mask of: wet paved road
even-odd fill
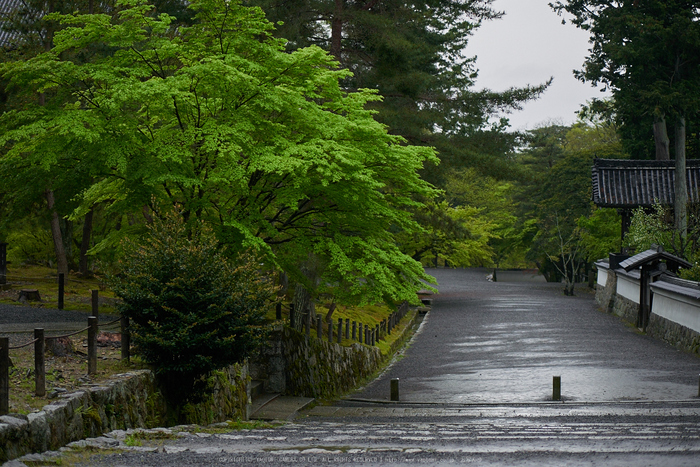
[[[561,376],[563,399],[569,401],[682,400],[697,397],[700,359],[677,350],[664,343],[640,334],[617,319],[598,310],[591,292],[583,289],[574,297],[565,297],[559,284],[486,282],[484,271],[436,269],[427,271],[438,279],[440,294],[435,296],[432,310],[423,324],[420,335],[405,352],[405,357],[397,362],[381,377],[356,395],[360,398],[389,400],[389,379],[400,378],[401,401],[421,402],[484,403],[534,402],[552,400],[552,376]]]
[[[145,441],[142,447],[126,447],[122,431],[88,443],[117,449],[116,453],[94,456],[80,466],[135,466],[320,465],[330,463],[349,465],[430,465],[463,464],[502,466],[511,465],[700,466],[700,399],[696,398],[700,360],[642,335],[596,309],[591,293],[565,298],[557,285],[518,283],[487,283],[481,271],[433,270],[442,291],[435,299],[433,309],[403,356],[378,379],[350,399],[312,408],[298,417],[296,421],[277,428],[213,433],[181,433],[176,440]],[[387,403],[390,378],[401,378],[401,403]],[[561,375],[564,402],[550,402],[552,375]]]

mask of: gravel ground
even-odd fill
[[[10,345],[16,345],[26,342],[33,333],[33,329],[39,327],[45,327],[47,336],[56,335],[66,330],[78,329],[87,325],[88,312],[29,306],[0,304],[0,337],[10,337]],[[115,320],[117,316],[104,314],[99,316],[99,321],[103,323]]]

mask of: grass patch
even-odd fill
[[[349,319],[352,326],[352,322],[361,323],[365,326],[373,328],[381,322],[387,319],[395,309],[386,305],[348,306],[339,305],[334,312],[332,316],[334,327],[334,336],[336,336],[338,319],[343,318],[343,337],[340,345],[351,346],[359,341],[345,338],[345,320]],[[385,336],[382,340],[378,341],[376,345],[385,356],[391,354],[391,346],[402,334],[410,320],[411,313],[408,313],[394,328],[390,334]],[[324,322],[323,331],[324,335],[323,339],[327,339],[325,320],[328,309],[326,305],[316,305],[316,315],[321,317]],[[288,304],[284,304],[282,308],[282,314],[284,322],[288,320],[289,313]],[[276,310],[272,309],[267,315],[267,319],[274,320]],[[311,336],[316,337],[316,327],[315,322],[312,322],[311,329]],[[334,337],[333,342],[337,342],[337,337]],[[352,337],[352,330],[349,335]]]
[[[201,427],[203,426],[193,426],[191,429],[185,430],[194,433],[219,434],[227,433],[234,431],[252,430],[261,429],[274,429],[284,425],[284,423],[272,423],[256,420],[245,421],[240,419],[235,421],[228,420],[225,424],[222,423],[211,426]]]
[[[137,430],[125,437],[124,442],[126,445],[131,447],[138,446],[142,446],[144,442],[161,442],[165,440],[172,440],[180,438],[177,434],[167,431],[145,431]]]
[[[0,291],[0,303],[11,304],[17,304],[20,289],[38,289],[42,302],[29,302],[29,306],[52,308],[58,308],[58,276],[55,269],[42,266],[30,265],[19,267],[8,265],[7,274],[7,281],[13,289]],[[64,288],[64,309],[68,310],[90,312],[92,308],[91,303],[92,290],[99,290],[100,302],[100,313],[111,314],[116,313],[114,295],[106,286],[102,277],[98,276],[87,278],[81,277],[71,272],[65,279]]]

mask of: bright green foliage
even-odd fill
[[[398,239],[401,243],[404,251],[410,252],[415,259],[420,260],[425,266],[433,266],[438,259],[446,261],[450,266],[461,267],[478,266],[491,263],[492,251],[488,243],[492,235],[493,224],[489,219],[482,215],[481,210],[473,206],[452,206],[446,201],[425,204],[424,208],[416,212],[415,217],[427,232],[410,235],[399,235]]]
[[[27,218],[14,224],[12,229],[8,232],[3,241],[8,243],[7,258],[8,262],[18,265],[24,262],[31,264],[48,264],[54,257],[54,253],[51,240],[51,233],[38,222],[37,219]]]
[[[673,244],[672,231],[669,224],[669,210],[658,204],[655,204],[652,212],[647,213],[644,208],[639,208],[634,211],[625,240],[626,245],[638,251],[643,251],[648,249],[654,244],[661,246],[670,251]]]
[[[639,208],[633,212],[629,230],[624,240],[626,246],[630,247],[639,252],[648,249],[653,245],[659,245],[673,254],[692,261],[698,256],[698,247],[700,243],[700,216],[696,206],[692,206],[689,210],[689,220],[688,235],[683,239],[673,225],[673,214],[670,208],[655,204],[652,211],[648,211],[643,208]]]
[[[621,251],[621,220],[617,210],[608,208],[593,208],[592,214],[587,217],[580,217],[577,222],[584,254],[588,262],[593,262],[605,258],[612,252]]]
[[[284,41],[272,37],[272,27],[259,9],[243,7],[233,0],[196,0],[189,3],[195,17],[191,26],[174,25],[168,15],[158,15],[140,0],[123,0],[116,19],[105,15],[55,16],[68,27],[55,33],[54,49],[28,61],[4,64],[1,71],[21,90],[46,92],[47,104],[5,114],[1,122],[6,129],[1,142],[11,147],[6,157],[18,160],[28,153],[35,164],[55,169],[66,153],[73,156],[59,167],[68,172],[81,163],[96,177],[81,195],[78,215],[101,203],[108,211],[139,219],[144,213],[163,212],[180,205],[186,223],[197,218],[214,227],[219,240],[238,249],[259,248],[297,279],[297,267],[312,251],[352,285],[346,299],[356,302],[413,299],[422,279],[429,280],[418,263],[400,253],[390,231],[420,231],[407,211],[420,205],[415,199],[432,197],[435,191],[416,174],[426,161],[436,161],[432,149],[407,146],[402,138],[389,134],[366,107],[378,97],[368,90],[348,93],[341,89],[338,81],[348,76],[327,53],[314,46],[287,54]],[[87,60],[74,59],[83,52],[101,49]]]
[[[136,350],[146,362],[154,367],[170,396],[177,398],[186,397],[200,376],[243,360],[252,353],[265,337],[264,317],[275,296],[274,286],[258,270],[258,261],[253,257],[242,255],[231,261],[222,251],[211,229],[198,223],[188,232],[180,216],[170,215],[163,220],[156,220],[141,243],[127,241],[125,245],[126,254],[118,264],[118,274],[110,277],[111,288],[122,301],[118,306],[121,313],[130,319],[130,330]]]
[[[493,177],[484,176],[475,168],[453,171],[447,176],[446,189],[446,196],[449,201],[464,213],[470,213],[470,221],[468,225],[471,241],[463,245],[462,256],[473,260],[463,265],[478,266],[516,267],[522,266],[528,230],[520,227],[516,215],[515,187],[512,183],[500,181]]]
[[[384,99],[371,104],[379,111],[377,118],[388,126],[393,134],[400,134],[412,144],[436,147],[442,162],[439,166],[429,165],[423,174],[426,179],[441,187],[449,170],[466,166],[478,168],[484,173],[501,177],[508,174],[516,136],[506,133],[507,125],[499,117],[501,113],[520,108],[522,103],[538,97],[548,84],[507,89],[499,92],[474,89],[477,75],[476,57],[468,57],[468,40],[482,22],[500,18],[502,13],[493,9],[493,0],[375,0],[365,1],[343,0],[246,0],[251,4],[261,6],[271,21],[280,23],[277,34],[290,40],[287,47],[291,50],[313,44],[331,52],[342,65],[354,73],[343,81],[347,89],[375,88]]]
[[[567,282],[566,293],[573,293],[573,285],[576,274],[587,263],[596,260],[603,249],[613,248],[604,252],[601,257],[619,248],[620,237],[619,222],[615,228],[616,213],[605,210],[595,210],[591,200],[591,169],[594,157],[623,158],[624,154],[616,134],[615,127],[603,122],[584,123],[580,122],[569,128],[557,126],[540,129],[534,132],[533,145],[524,155],[523,160],[529,175],[523,189],[527,202],[522,204],[521,221],[523,226],[536,224],[537,229],[526,258],[536,263],[543,272],[557,279],[560,273]]]

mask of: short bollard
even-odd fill
[[[553,395],[552,399],[555,401],[560,401],[561,399],[561,377],[559,376],[554,376],[553,379]]]
[[[357,323],[358,322],[354,321],[352,323],[352,339],[353,341],[357,340]]]
[[[338,318],[337,337],[337,343],[340,344],[342,343],[342,336],[343,322],[342,318]]]
[[[345,320],[345,339],[349,339],[350,337],[350,320],[351,319],[347,318]]]
[[[390,382],[390,400],[393,401],[399,401],[399,378],[392,378]]]
[[[322,339],[323,335],[322,321],[320,316],[317,316],[316,319],[316,327],[317,337],[318,339]]]

